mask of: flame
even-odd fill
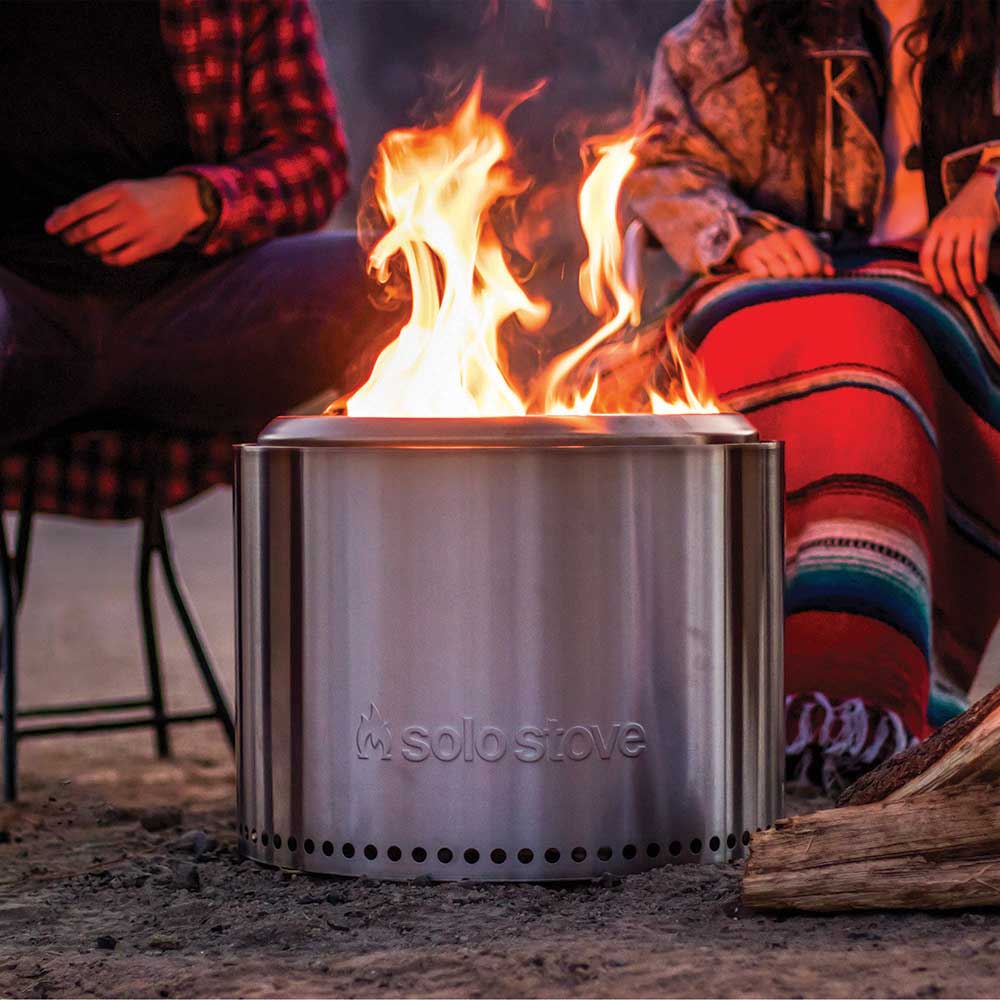
[[[667,398],[652,389],[648,390],[653,414],[701,413],[719,413],[720,409],[709,388],[707,378],[701,361],[691,353],[668,321],[666,332],[667,358],[661,358],[662,369],[671,375]]]
[[[549,368],[545,400],[546,412],[553,412],[571,374],[590,353],[631,322],[638,323],[639,302],[626,286],[621,268],[623,252],[622,239],[617,213],[618,199],[622,185],[636,163],[634,150],[635,136],[630,132],[624,135],[612,136],[596,143],[598,159],[581,187],[578,201],[581,223],[588,246],[588,257],[581,268],[579,278],[580,294],[586,306],[596,316],[611,314],[604,324],[584,342],[557,358]]]
[[[529,296],[512,272],[490,215],[499,204],[508,205],[528,188],[511,166],[512,146],[503,121],[482,111],[480,78],[451,121],[425,129],[401,129],[388,133],[380,144],[374,174],[375,200],[388,228],[369,254],[369,269],[381,283],[388,284],[394,262],[404,262],[413,300],[409,317],[397,338],[382,351],[366,384],[328,410],[355,416],[440,417],[515,416],[539,409],[548,414],[718,412],[702,368],[671,327],[656,335],[657,350],[648,350],[635,332],[640,320],[640,300],[628,287],[622,270],[623,243],[617,207],[622,186],[637,162],[635,129],[589,140],[582,151],[593,162],[579,189],[578,210],[588,252],[579,272],[579,293],[588,310],[600,323],[598,329],[550,363],[521,395],[511,382],[500,347],[499,330],[514,317],[530,332],[542,328],[550,315],[549,303]]]
[[[383,759],[388,759],[391,752],[391,731],[388,723],[384,721],[374,703],[370,703],[369,715],[362,713],[356,736],[356,742],[359,756],[367,758],[370,752],[378,752]]]
[[[499,363],[497,336],[500,325],[515,314],[529,330],[541,326],[548,317],[548,304],[530,299],[509,271],[499,240],[489,222],[488,211],[496,202],[524,190],[507,164],[511,144],[501,121],[480,112],[481,82],[477,82],[452,122],[429,130],[399,130],[389,133],[379,146],[375,196],[390,228],[369,254],[369,267],[384,284],[389,278],[389,262],[398,254],[405,261],[412,290],[412,311],[398,338],[381,353],[370,378],[346,403],[349,416],[505,416],[523,414],[526,406],[509,383]]]
[[[600,387],[600,376],[596,374],[591,385],[585,394],[576,393],[573,400],[568,404],[557,401],[552,403],[546,412],[552,415],[579,415],[591,413]]]

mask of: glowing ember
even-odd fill
[[[513,317],[531,332],[543,327],[549,315],[549,303],[530,297],[513,274],[489,215],[492,208],[526,190],[511,166],[511,144],[502,121],[481,111],[481,81],[476,84],[451,122],[434,127],[391,131],[380,144],[374,174],[376,203],[389,229],[369,254],[369,269],[384,284],[397,257],[405,264],[412,297],[411,315],[396,339],[382,351],[366,384],[330,409],[353,416],[440,417],[517,416],[532,410],[552,414],[583,414],[593,412],[718,412],[698,364],[671,330],[667,330],[666,351],[657,358],[638,354],[638,341],[626,335],[639,322],[640,303],[628,288],[622,273],[623,248],[617,206],[622,185],[636,163],[634,131],[592,140],[584,146],[597,155],[581,186],[578,205],[589,254],[580,271],[579,288],[584,304],[602,325],[579,345],[559,356],[537,377],[524,398],[514,389],[499,349],[499,329]],[[655,391],[652,380],[658,368],[667,375],[666,398]]]

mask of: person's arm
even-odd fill
[[[255,0],[244,56],[248,151],[223,164],[182,165],[161,178],[114,181],[56,209],[46,222],[46,231],[84,249],[111,266],[127,266],[169,250],[183,241],[194,243],[205,256],[231,252],[273,237],[312,230],[324,223],[347,185],[345,144],[317,42],[315,26],[306,0]]]
[[[734,192],[734,185],[750,190],[764,170],[766,143],[766,100],[756,83],[744,79],[738,90],[745,101],[755,102],[757,107],[736,106],[716,90],[712,104],[703,98],[714,88],[705,75],[717,77],[742,61],[740,40],[726,35],[720,43],[719,27],[726,22],[720,17],[704,31],[713,36],[709,53],[701,47],[702,25],[695,21],[685,35],[667,34],[658,48],[639,146],[639,166],[627,183],[629,210],[643,222],[682,271],[705,274],[727,263],[761,276],[798,276],[830,272],[829,258],[816,248],[806,233],[765,212],[757,211]]]
[[[201,246],[202,253],[212,255],[239,249],[274,236],[303,232],[322,226],[347,188],[347,149],[318,44],[316,27],[307,0],[259,0],[251,6],[254,22],[249,26],[244,56],[246,111],[254,149],[226,163],[182,166],[171,172],[204,178],[219,195],[219,216]]]
[[[975,297],[988,278],[991,241],[1000,227],[1000,207],[997,196],[1000,173],[1000,143],[990,143],[964,152],[966,161],[964,172],[956,175],[955,168],[960,159],[946,160],[943,166],[947,204],[930,223],[920,251],[920,264],[926,279],[937,294],[947,293],[956,300]],[[958,176],[966,177],[959,187]],[[975,162],[967,162],[970,156],[975,156]]]

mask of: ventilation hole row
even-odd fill
[[[284,845],[289,851],[296,851],[299,843],[294,835],[283,840],[280,834],[269,834],[244,826],[241,831],[244,839],[278,850]],[[750,842],[750,831],[744,831],[740,839],[732,832],[726,837],[726,846],[732,851],[740,841],[745,847]],[[495,865],[505,864],[509,856],[503,848],[494,848],[488,856]],[[630,842],[621,848],[621,857],[629,862],[638,856],[639,848]],[[568,854],[575,863],[583,863],[589,855],[586,848],[577,845]],[[470,865],[478,864],[482,856],[476,848],[468,848],[462,854],[463,860]],[[442,847],[437,852],[437,860],[444,865],[454,862],[455,854],[450,848]],[[562,853],[558,848],[550,847],[544,851],[543,857],[550,865],[561,861]],[[517,861],[526,865],[534,861],[535,854],[530,848],[521,848],[516,855]],[[411,859],[420,865],[428,859],[427,849],[418,846],[411,850]],[[610,861],[615,853],[611,846],[601,846],[595,852],[598,859],[604,862]],[[399,862],[404,852],[397,845],[390,845],[385,852],[390,861]],[[379,855],[379,850],[374,844],[367,844],[361,852],[368,861],[375,861]],[[644,850],[649,859],[659,857],[662,845],[652,841]],[[356,846],[348,841],[341,846],[341,854],[348,859],[354,858],[357,853]],[[685,845],[676,840],[668,845],[669,855],[676,857],[683,853]],[[704,849],[702,841],[695,837],[688,846],[691,854],[700,855]],[[722,839],[718,836],[712,836],[708,843],[709,852],[716,853],[722,848]],[[307,856],[315,853],[317,846],[313,839],[307,838],[302,841],[302,847]],[[331,841],[323,841],[319,846],[323,855],[330,858],[336,851]]]

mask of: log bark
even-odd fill
[[[742,900],[751,909],[827,912],[866,909],[950,909],[1000,905],[1000,789],[983,783],[923,792],[919,797],[834,809],[786,819],[753,837],[743,879]]]
[[[988,781],[1000,778],[1000,686],[978,701],[964,713],[949,722],[925,741],[898,755],[860,779],[845,791],[838,801],[837,805],[860,805],[884,800],[890,797],[900,798],[966,781]]]

